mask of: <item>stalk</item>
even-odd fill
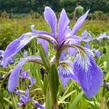
[[[52,108],[53,109],[58,109],[58,105],[57,98],[53,101]]]
[[[17,109],[17,108],[14,97],[13,92],[11,95],[12,99],[13,109]]]

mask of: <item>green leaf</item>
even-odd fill
[[[52,64],[50,70],[49,74],[48,75],[50,88],[52,99],[53,100],[57,99],[57,95],[59,86],[59,79],[58,72],[57,68],[55,64]]]
[[[60,98],[59,104],[62,103],[64,102],[62,101],[66,102],[64,100],[70,96],[77,91],[75,90],[74,90],[69,93]]]
[[[83,95],[83,90],[82,92],[78,94],[74,100],[70,105],[68,109],[75,109],[75,107],[79,101],[82,97]]]
[[[12,106],[14,105],[12,103],[8,98],[4,97],[3,97],[4,102],[5,101]]]
[[[42,58],[42,63],[43,61],[44,66],[48,72],[50,68],[50,65],[49,60],[46,54],[44,49],[40,43],[39,45],[38,45],[41,58]]]
[[[46,93],[46,109],[51,109],[52,103],[52,101],[50,95],[49,88]]]

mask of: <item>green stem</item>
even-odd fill
[[[59,65],[59,61],[61,53],[61,49],[58,50],[57,48],[56,59],[56,65],[58,66]]]
[[[58,109],[58,105],[57,98],[53,101],[52,108],[53,109]]]
[[[17,109],[17,108],[14,97],[13,93],[11,93],[12,100],[13,108],[13,109]]]

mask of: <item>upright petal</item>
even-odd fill
[[[22,69],[23,65],[28,61],[32,61],[33,59],[33,61],[39,59],[39,57],[33,56],[28,56],[28,57],[21,60],[16,66],[11,73],[10,78],[9,76],[8,86],[8,90],[9,92],[13,92],[18,84],[19,76],[19,74]]]
[[[56,31],[57,19],[55,14],[53,10],[49,7],[45,7],[44,13],[44,17],[47,22],[51,28],[53,35],[53,37],[56,37]]]
[[[82,67],[84,66],[79,63],[83,63],[78,61],[84,61],[82,60],[76,60],[74,63],[74,72],[78,79],[78,81],[81,87],[85,93],[87,97],[91,98],[96,95],[99,90],[102,83],[102,72],[101,70],[96,64],[93,57],[90,55],[88,62],[85,64],[90,63],[87,67],[88,67],[86,71],[85,67]]]
[[[80,28],[87,17],[89,12],[89,9],[84,15],[79,18],[73,28],[71,33],[73,37],[74,34],[75,35]]]
[[[70,22],[65,10],[63,9],[61,12],[59,21],[58,26],[58,43],[61,44],[61,41],[65,38],[65,34],[66,30],[68,27],[69,22]]]
[[[30,32],[23,34],[22,36],[15,40],[10,43],[7,47],[4,53],[3,66],[6,67],[8,63],[8,62],[10,59],[12,57],[18,52],[26,45],[34,38],[37,36],[35,35]]]

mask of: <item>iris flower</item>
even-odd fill
[[[34,84],[35,84],[36,80],[32,77],[30,76],[28,71],[21,70],[21,74],[20,78],[24,79],[28,79],[30,82],[29,88],[30,87]]]
[[[21,95],[20,97],[20,101],[17,105],[19,106],[17,107],[25,106],[28,102],[32,101],[32,98],[29,97],[29,89],[26,89],[25,94],[26,95]]]
[[[60,78],[62,81],[63,85],[66,85],[69,80],[72,79],[76,81],[81,87],[87,96],[87,97],[91,98],[91,97],[95,96],[99,89],[101,85],[102,81],[102,72],[100,68],[97,65],[94,59],[93,54],[91,51],[91,50],[81,46],[80,43],[82,40],[87,42],[85,32],[81,38],[76,35],[77,32],[82,25],[85,20],[87,16],[89,11],[87,11],[84,15],[79,18],[73,28],[74,29],[70,29],[69,26],[70,21],[68,17],[67,16],[66,11],[63,9],[60,14],[60,17],[58,23],[57,22],[57,18],[53,10],[49,7],[45,7],[44,13],[44,17],[46,21],[49,25],[51,29],[51,31],[50,33],[48,32],[37,30],[34,29],[34,26],[31,27],[32,31],[24,34],[20,37],[12,42],[8,45],[5,51],[4,58],[3,63],[4,61],[4,68],[7,64],[8,60],[12,57],[18,52],[34,38],[37,38],[39,43],[41,43],[47,54],[48,52],[48,42],[53,44],[53,46],[56,52],[55,60],[57,65],[58,65],[58,70]],[[8,89],[10,92],[14,91],[14,90],[18,84],[18,79],[19,71],[25,63],[27,61],[32,59],[30,57],[29,60],[26,56],[26,59],[25,59],[18,64],[12,72],[9,79],[8,85]],[[67,49],[70,56],[73,55],[75,55],[75,57],[73,61],[68,60],[65,60],[66,52]],[[15,79],[16,81],[16,83],[12,84]],[[75,51],[76,49],[76,53]],[[67,64],[67,68],[66,66]],[[64,80],[65,78],[65,82]]]

